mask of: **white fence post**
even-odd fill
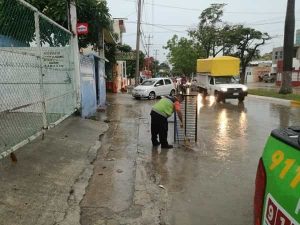
[[[77,109],[79,109],[81,105],[81,101],[80,82],[80,68],[79,49],[78,44],[77,25],[77,20],[76,5],[75,0],[71,0],[70,5],[70,10],[71,26],[72,34],[73,32],[72,39],[72,44],[74,57],[75,83],[74,87],[76,92],[76,103]]]
[[[43,56],[41,43],[40,36],[39,12],[37,11],[34,12],[35,24],[35,31],[37,46],[39,53],[39,58],[40,66],[39,70],[40,76],[39,80],[41,96],[42,110],[43,126],[43,130],[47,129],[48,127],[46,112],[46,108],[45,97],[43,79],[44,74],[43,69]]]

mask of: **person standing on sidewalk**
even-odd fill
[[[151,138],[153,146],[156,147],[160,145],[161,143],[161,148],[169,149],[174,147],[173,146],[173,145],[168,144],[167,138],[168,132],[168,117],[169,117],[176,111],[178,115],[181,125],[182,128],[183,126],[182,113],[180,109],[180,104],[183,100],[183,95],[177,95],[175,96],[168,96],[163,98],[153,106],[150,114],[151,116]],[[157,134],[159,137],[159,142],[157,139]]]

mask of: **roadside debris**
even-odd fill
[[[165,190],[166,189],[163,185],[159,185],[159,187]]]

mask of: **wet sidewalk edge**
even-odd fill
[[[293,106],[300,107],[300,101],[290,100],[283,99],[270,97],[255,95],[248,95],[248,97],[264,100],[287,106]]]
[[[0,223],[8,225],[12,224],[16,225],[47,224],[76,225],[80,225],[80,208],[79,204],[83,197],[90,178],[93,173],[93,161],[96,159],[98,151],[101,147],[101,137],[108,129],[108,125],[104,122],[82,119],[78,117],[70,117],[49,131],[43,140],[39,138],[24,146],[15,152],[18,160],[15,164],[8,157],[0,160]]]

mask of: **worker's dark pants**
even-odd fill
[[[151,116],[151,132],[152,138],[151,136],[152,143],[154,146],[158,145],[157,134],[159,137],[160,142],[163,147],[168,145],[167,137],[168,133],[168,123],[167,118],[153,111],[152,110],[150,114]]]

